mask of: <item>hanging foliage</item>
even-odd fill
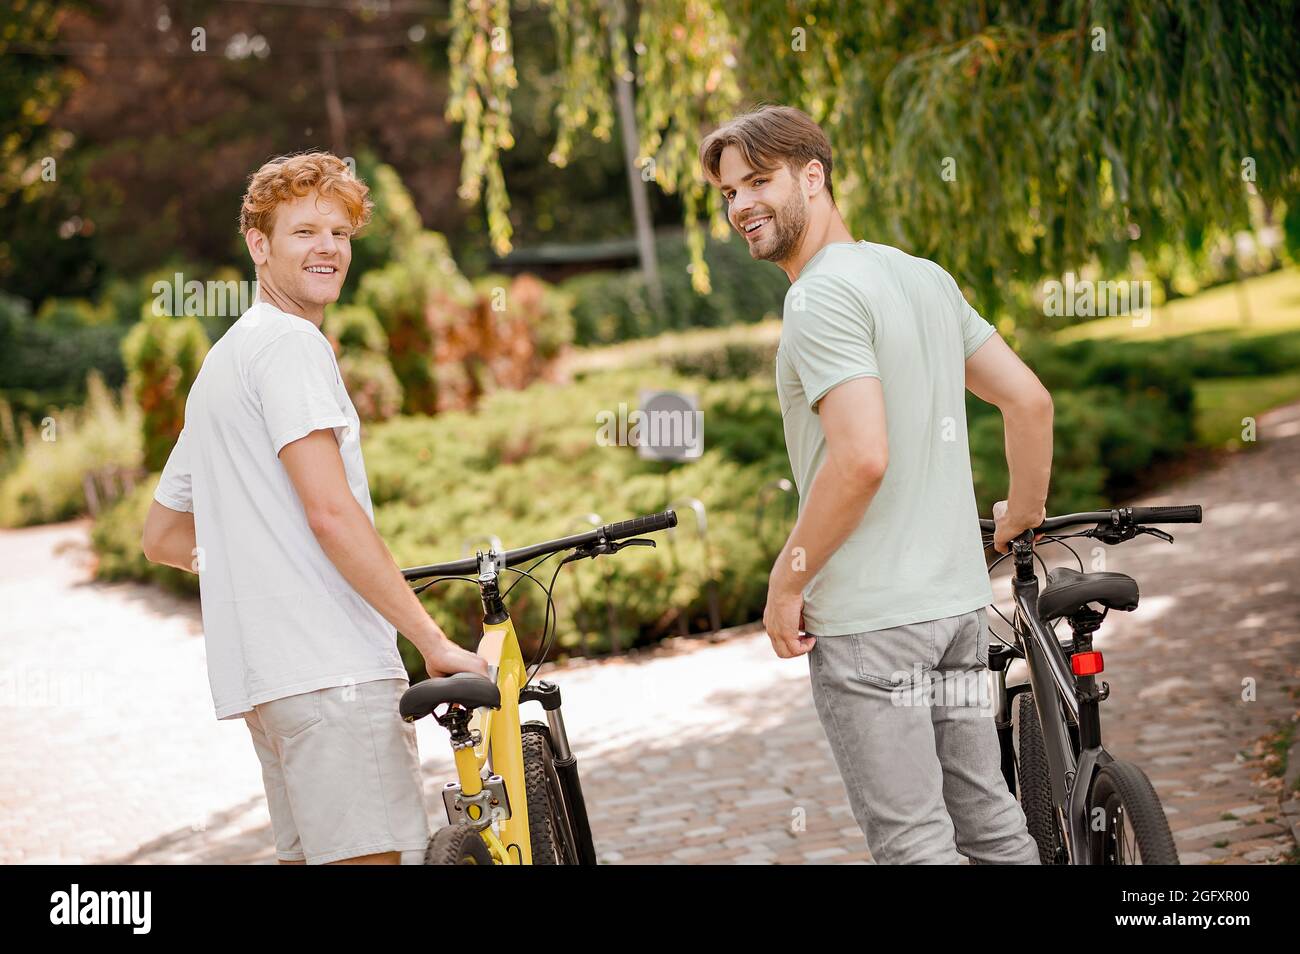
[[[633,41],[642,162],[661,189],[682,195],[696,290],[708,289],[701,218],[720,235],[728,229],[717,190],[705,188],[695,167],[695,148],[702,134],[742,109],[766,101],[798,106],[822,124],[833,144],[838,204],[853,232],[939,259],[993,311],[1005,300],[1011,283],[1031,284],[1096,258],[1125,262],[1134,251],[1151,262],[1168,256],[1168,246],[1200,245],[1207,227],[1225,233],[1251,224],[1251,197],[1300,205],[1300,3],[1283,0],[1244,5],[1216,0],[1037,0],[1023,4],[873,3],[833,0],[658,0],[642,4]],[[610,124],[609,92],[622,43],[603,53],[620,1],[548,0],[567,91],[556,111],[560,129],[554,161],[563,162],[582,124],[603,138]],[[493,194],[500,142],[481,133],[508,117],[507,87],[490,56],[463,57],[474,78],[463,81],[496,97],[501,115],[466,119],[466,189],[475,195],[481,177],[489,177],[489,221],[494,241],[503,242],[505,189]],[[471,0],[453,2],[458,28],[473,33],[508,20],[503,0]],[[466,34],[455,47],[479,50]]]

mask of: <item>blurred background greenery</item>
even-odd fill
[[[13,0],[0,16],[0,525],[20,526],[91,515],[100,577],[146,579],[195,592],[197,578],[145,563],[138,529],[204,354],[239,314],[202,299],[158,311],[158,287],[251,280],[236,213],[248,174],[276,154],[321,147],[351,158],[374,193],[376,220],[357,242],[345,292],[324,323],[365,427],[365,450],[379,528],[403,565],[460,557],[468,539],[492,532],[512,547],[573,531],[586,513],[617,521],[692,496],[708,506],[708,547],[685,521],[666,546],[568,570],[558,589],[560,654],[604,653],[711,626],[711,599],[724,626],[760,616],[768,569],[790,526],[794,500],[775,486],[789,475],[771,374],[786,276],[729,238],[719,199],[693,168],[697,139],[716,123],[760,101],[798,105],[823,124],[834,145],[836,196],[855,234],[938,260],[1054,390],[1058,439],[1050,509],[1060,512],[1115,501],[1253,442],[1242,421],[1300,396],[1300,67],[1296,3],[1068,2],[1018,5],[761,0],[167,0]],[[697,394],[705,413],[705,457],[672,470],[596,441],[597,417],[655,386]],[[1070,272],[1087,281],[1151,282],[1152,319],[1049,315],[1043,285]],[[1000,416],[972,398],[968,410],[977,497],[983,513],[1006,492]],[[429,605],[457,639],[473,639],[475,596],[447,583],[430,591]],[[539,635],[544,602],[521,585],[516,609],[526,643]],[[638,247],[637,221],[654,239]]]

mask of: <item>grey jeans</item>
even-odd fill
[[[808,657],[814,702],[845,785],[854,814],[874,859],[881,864],[959,864],[961,854],[980,864],[1040,864],[1038,853],[1020,806],[1008,788],[1000,767],[1000,750],[993,720],[987,670],[989,636],[984,608],[961,615],[869,632],[818,638]]]

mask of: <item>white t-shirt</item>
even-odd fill
[[[259,301],[238,319],[208,353],[187,399],[183,429],[164,469],[154,498],[169,509],[195,513],[202,614],[210,685],[217,719],[237,718],[259,703],[327,687],[407,676],[396,643],[396,631],[342,576],[323,551],[308,524],[304,508],[277,454],[285,445],[321,428],[334,429],[351,491],[373,523],[373,512],[361,450],[359,419],[344,386],[332,348],[314,323]]]

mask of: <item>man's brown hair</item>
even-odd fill
[[[368,187],[355,177],[348,165],[331,153],[318,151],[282,156],[267,162],[250,177],[248,188],[242,202],[240,217],[241,235],[254,227],[269,236],[273,228],[275,210],[280,203],[304,196],[315,190],[324,198],[339,199],[356,233],[368,223],[373,210]]]
[[[805,112],[793,107],[768,105],[734,118],[709,134],[700,144],[699,161],[708,179],[718,185],[721,155],[727,146],[736,145],[747,164],[757,171],[769,171],[784,163],[796,175],[814,158],[823,166],[827,194],[833,204],[831,144],[822,130]]]

